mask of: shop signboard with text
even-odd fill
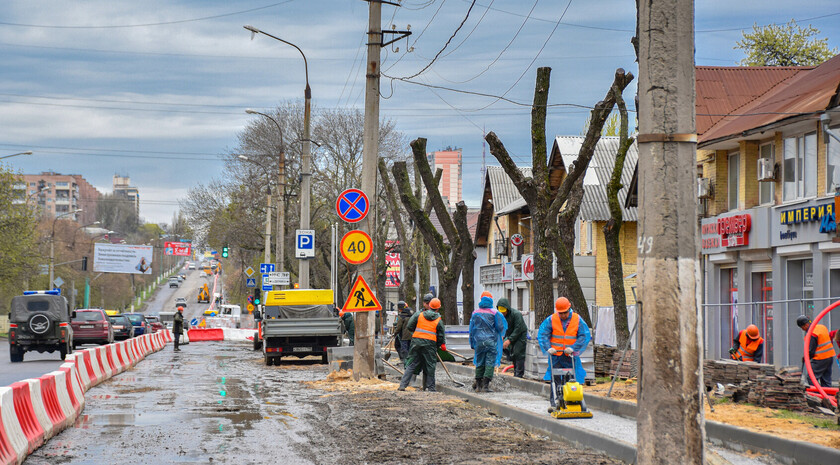
[[[721,253],[726,251],[765,248],[769,247],[769,217],[768,208],[757,208],[743,211],[730,212],[713,217],[703,219],[701,223],[701,249],[703,254]]]
[[[792,205],[774,207],[772,223],[771,241],[774,247],[781,246],[831,241],[835,234],[836,228],[836,210],[833,196],[825,198],[814,199]]]

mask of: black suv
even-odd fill
[[[27,291],[21,296],[17,296],[12,299],[11,306],[9,339],[11,362],[22,362],[26,351],[50,352],[59,351],[62,361],[68,353],[72,353],[73,343],[73,332],[70,322],[76,312],[70,310],[67,300],[56,291]]]

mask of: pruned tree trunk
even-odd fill
[[[460,201],[452,218],[449,213],[435,184],[426,155],[426,139],[418,138],[410,143],[415,163],[432,206],[446,236],[446,242],[432,223],[428,215],[412,191],[405,162],[395,162],[392,169],[402,203],[426,241],[435,259],[438,272],[442,315],[446,324],[457,324],[457,283],[463,261],[463,248],[455,224],[466,221],[467,207]]]
[[[624,281],[623,262],[621,252],[620,233],[623,222],[623,213],[618,196],[619,192],[622,187],[621,178],[627,153],[633,142],[633,138],[628,136],[628,114],[624,100],[620,92],[616,92],[616,102],[621,118],[619,136],[620,144],[616,156],[611,178],[607,186],[607,199],[611,217],[603,228],[608,264],[608,272],[614,312],[617,341],[617,347],[624,347],[630,337]]]
[[[398,250],[400,254],[401,268],[403,275],[399,288],[399,295],[402,300],[406,302],[412,302],[416,300],[415,283],[416,272],[415,265],[415,254],[413,249],[410,245],[409,239],[403,222],[402,211],[398,202],[395,190],[386,166],[385,159],[379,158],[378,169],[382,180],[388,207],[393,224],[396,231],[399,242]]]
[[[613,83],[604,100],[596,104],[590,115],[591,122],[576,162],[566,169],[570,171],[556,190],[550,185],[547,161],[547,148],[545,132],[546,112],[551,68],[538,68],[531,117],[532,167],[532,178],[525,178],[510,157],[503,145],[494,132],[487,133],[486,137],[491,153],[500,163],[528,205],[534,230],[544,232],[534,236],[534,310],[539,321],[553,313],[553,288],[552,267],[554,255],[561,243],[561,229],[557,219],[563,207],[582,189],[582,182],[578,183],[588,165],[604,124],[615,103],[614,90],[616,86],[622,90],[632,81],[633,76],[621,69],[616,71]],[[558,270],[566,287],[566,295],[572,303],[574,308],[587,323],[591,322],[584,297],[575,273],[572,254],[561,248],[557,254]],[[576,217],[577,212],[569,211],[569,216]]]
[[[463,259],[461,269],[461,287],[463,302],[463,321],[468,322],[475,307],[474,296],[474,267],[477,256],[472,238],[470,234],[465,214],[463,217],[456,215],[455,225],[461,240],[462,254]],[[462,200],[456,206],[461,209],[462,203],[466,213],[466,206]]]
[[[418,281],[418,292],[420,298],[429,291],[430,285],[430,255],[429,248],[415,223],[414,225],[412,245],[414,246],[417,265]],[[415,197],[422,200],[422,182],[418,167],[413,164],[415,180]],[[431,203],[427,195],[424,207],[424,212],[428,215],[431,211]],[[442,176],[442,169],[438,169],[436,173],[436,185]]]

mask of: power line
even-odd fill
[[[439,12],[440,12],[443,6],[446,2],[446,0],[442,0],[438,8],[432,16],[429,21],[424,27],[421,31],[419,35],[415,38],[414,43],[416,44],[419,40],[425,33],[428,28],[434,20]],[[383,71],[388,71],[394,67],[398,63],[408,54],[406,53],[402,55],[393,63],[386,69]],[[408,50],[405,51],[408,52]]]
[[[55,29],[107,29],[130,28],[156,26],[165,25],[180,24],[221,18],[262,10],[293,2],[294,0],[283,1],[255,8],[228,13],[210,16],[180,20],[153,23],[149,23],[122,25],[82,26],[50,25],[29,24],[5,22],[0,22],[0,25],[20,27],[42,28]]]

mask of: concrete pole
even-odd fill
[[[270,190],[267,195],[266,225],[265,230],[264,259],[264,263],[270,263],[271,228],[271,207],[272,203]]]
[[[305,230],[310,229],[310,208],[311,186],[311,157],[310,130],[311,108],[311,90],[308,81],[308,69],[307,72],[307,81],[305,91],[304,139],[303,140],[303,151],[301,159],[301,208],[300,229]],[[301,289],[310,289],[309,268],[309,261],[306,259],[299,259],[299,285]]]
[[[368,215],[360,222],[361,230],[372,236],[375,228],[372,212],[376,210],[376,177],[378,169],[379,111],[380,57],[382,39],[381,26],[381,2],[369,1],[369,23],[366,77],[365,112],[363,142],[363,159],[361,189],[367,196],[371,203]],[[354,358],[354,379],[375,377],[375,343],[374,334],[375,312],[357,312],[356,317],[356,328]],[[376,288],[374,263],[372,259],[359,266],[359,273],[372,288]]]
[[[699,270],[697,260],[695,175],[696,157],[694,40],[694,0],[658,0],[650,2],[639,2],[639,137],[639,205],[638,252],[640,301],[644,303],[641,313],[641,366],[637,423],[637,463],[641,465],[673,463],[702,465],[704,461],[704,422],[702,404],[702,342],[699,327]]]
[[[285,153],[281,151],[279,162],[279,180],[280,182],[278,198],[278,231],[276,239],[276,249],[278,265],[278,271],[285,271],[285,196],[286,192],[285,185]]]

